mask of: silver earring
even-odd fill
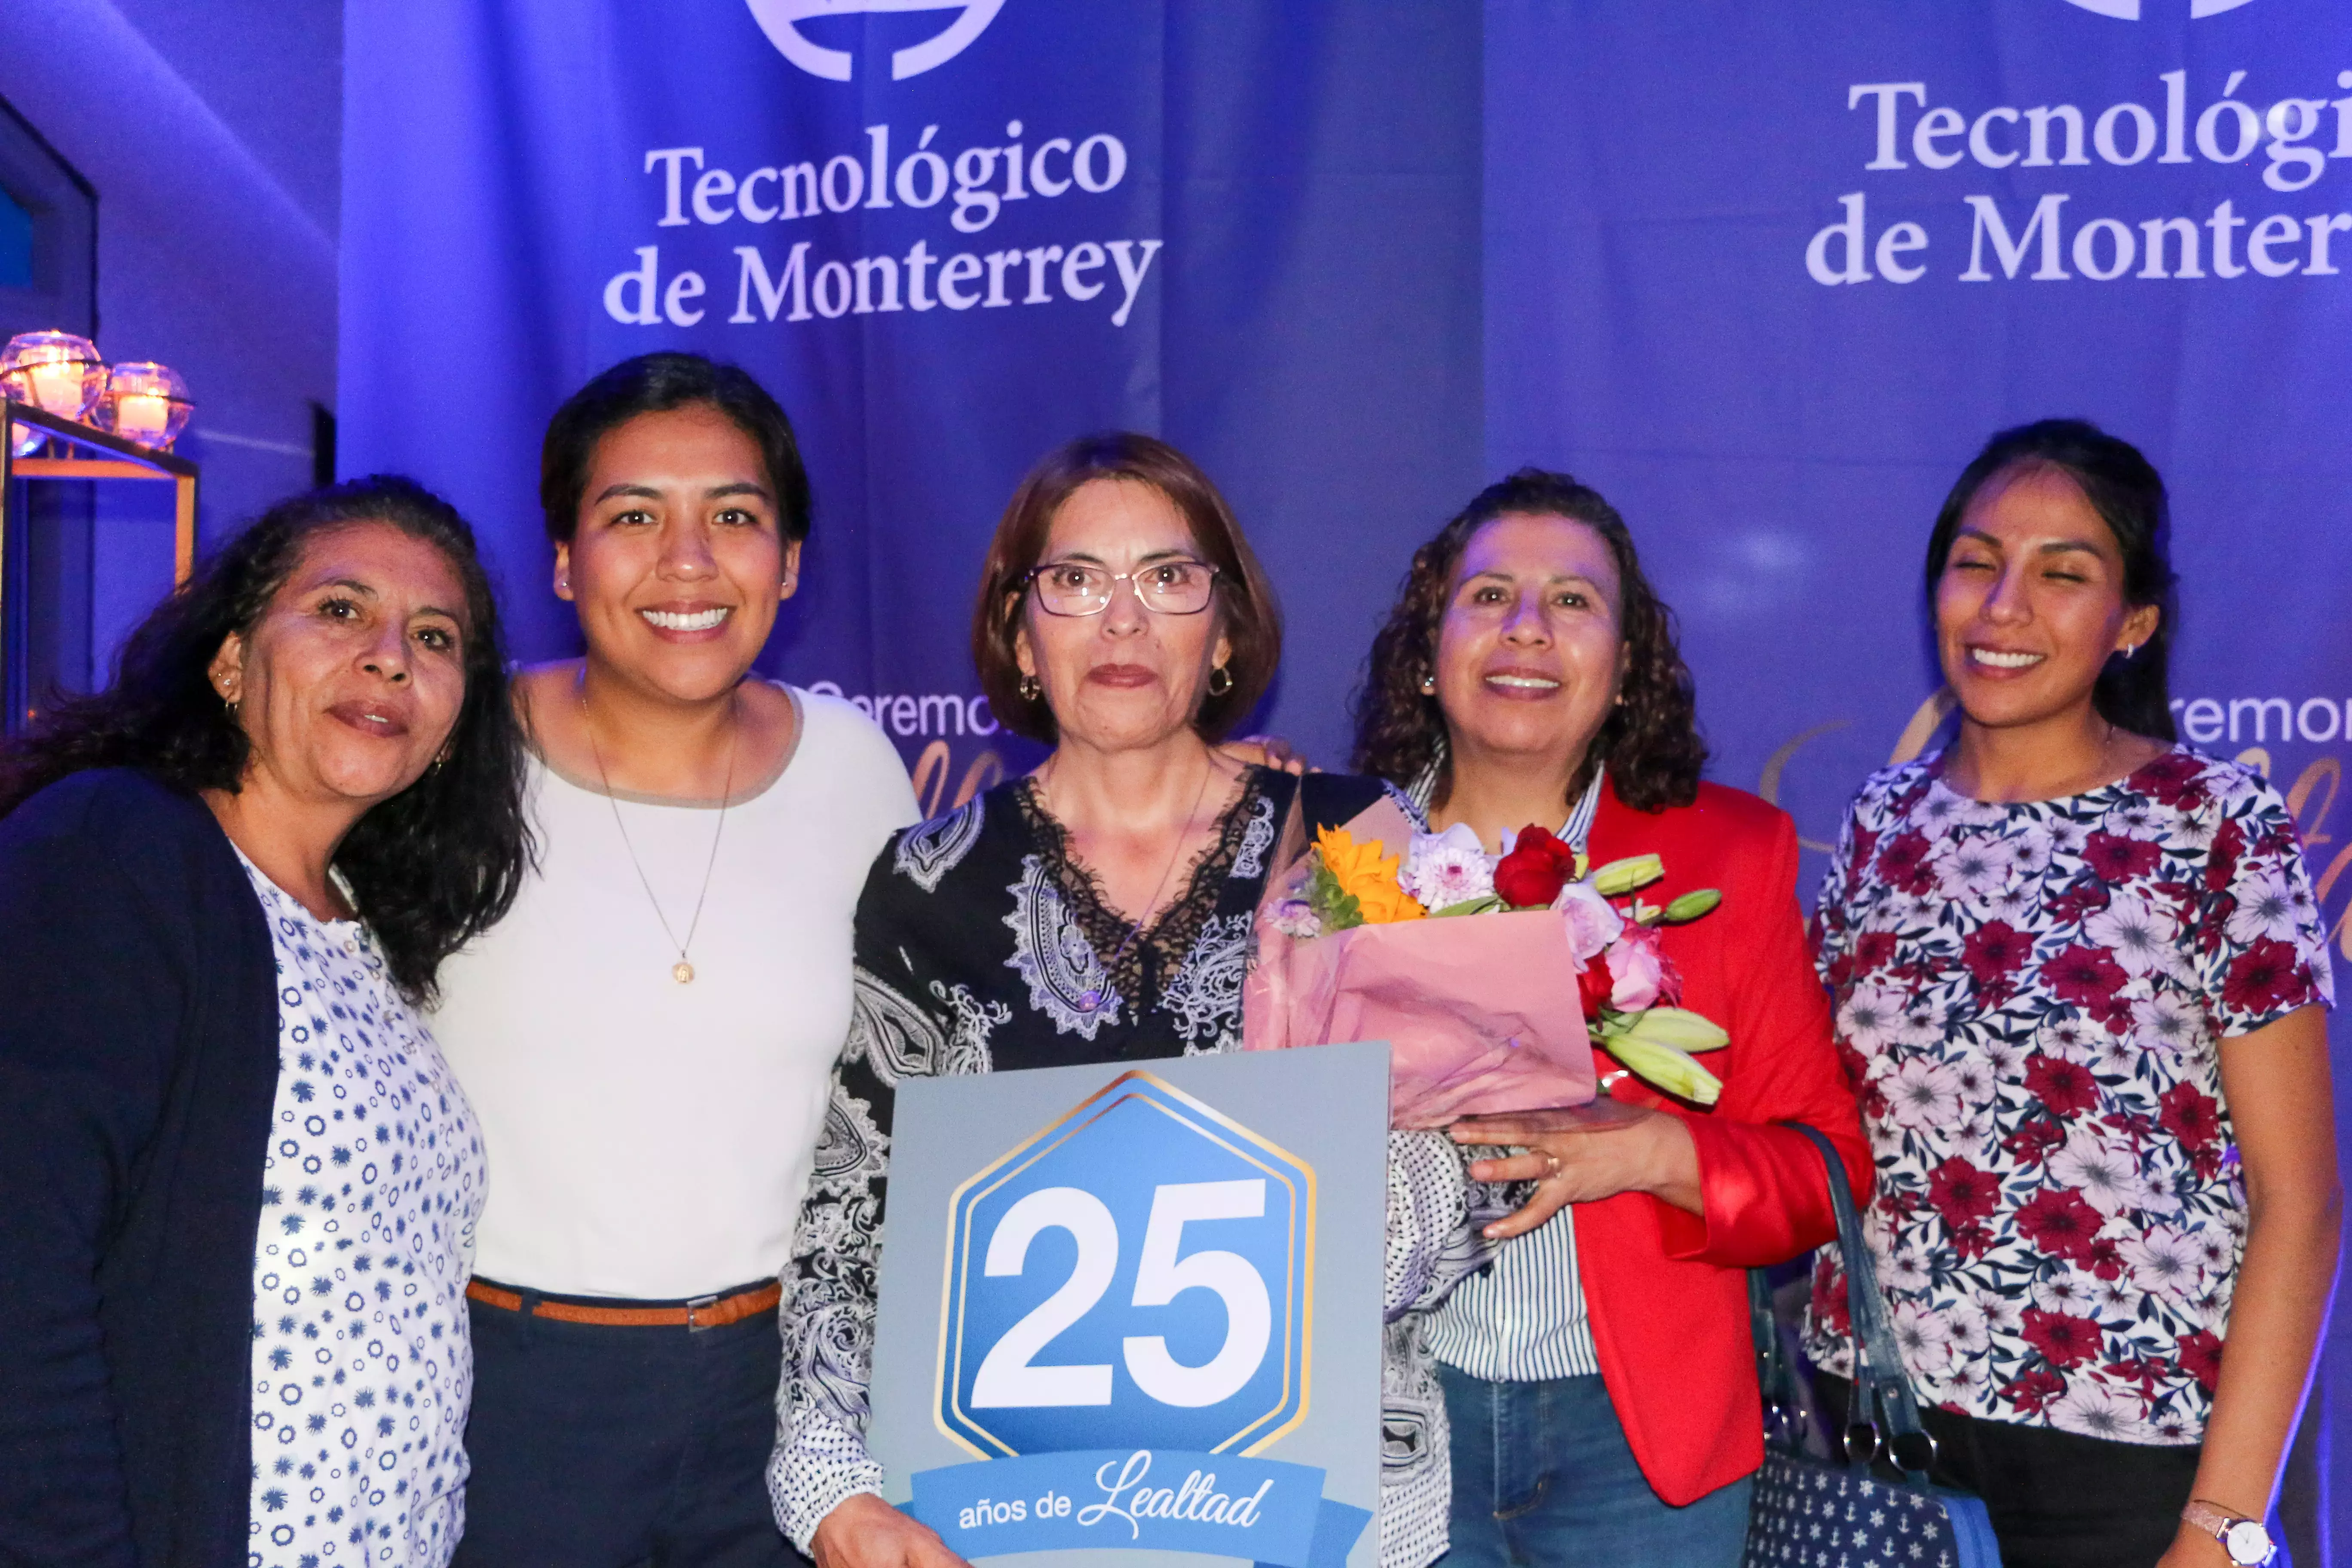
[[[1436,685],[1433,675],[1425,675],[1420,684],[1420,690],[1425,696],[1434,696],[1436,689]]]
[[[1025,675],[1021,678],[1018,687],[1019,694],[1024,700],[1034,702],[1038,698],[1042,689],[1040,683],[1034,675]]]
[[[1206,688],[1210,696],[1222,696],[1230,691],[1234,683],[1233,678],[1225,666],[1220,665],[1213,668],[1207,679]]]

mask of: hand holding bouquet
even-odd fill
[[[1570,847],[1538,826],[1520,831],[1500,857],[1489,856],[1466,826],[1420,834],[1393,803],[1380,803],[1339,830],[1328,830],[1289,868],[1272,879],[1259,918],[1259,960],[1244,992],[1244,1048],[1271,1049],[1360,1038],[1387,1038],[1392,1046],[1391,1121],[1398,1128],[1439,1128],[1460,1117],[1586,1103],[1597,1093],[1594,1046],[1668,1094],[1712,1104],[1721,1085],[1693,1056],[1728,1043],[1719,1027],[1679,1007],[1680,981],[1658,943],[1658,926],[1700,918],[1720,901],[1714,889],[1688,893],[1664,907],[1612,904],[1664,876],[1657,856],[1636,857],[1591,870]]]

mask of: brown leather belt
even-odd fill
[[[675,1307],[636,1308],[607,1308],[541,1299],[532,1305],[532,1315],[550,1320],[601,1326],[633,1327],[684,1327],[697,1331],[729,1325],[775,1308],[781,1300],[781,1285],[772,1283],[730,1295],[700,1298]],[[468,1299],[509,1311],[522,1311],[526,1300],[522,1294],[472,1279],[466,1291]]]

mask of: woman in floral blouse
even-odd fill
[[[2324,933],[2288,808],[2258,773],[2175,745],[2164,673],[2171,618],[2163,483],[2137,449],[2079,421],[2047,421],[1996,435],[1944,502],[1928,549],[1927,577],[1940,661],[1963,717],[1950,749],[1873,777],[1853,804],[1820,901],[1820,958],[1878,1163],[1868,1226],[1878,1278],[1948,1479],[1985,1496],[2009,1566],[2267,1562],[2263,1520],[2312,1364],[2336,1264],[2339,1199],[2324,1016],[2330,992]],[[1831,1374],[1851,1373],[1842,1270],[1831,1248],[1816,1267],[1811,1350]]]

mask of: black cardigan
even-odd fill
[[[240,1568],[248,1557],[252,1281],[267,1139],[278,1078],[275,961],[266,919],[230,844],[204,804],[138,773],[108,769],[75,774],[33,795],[0,823],[0,1565]]]

